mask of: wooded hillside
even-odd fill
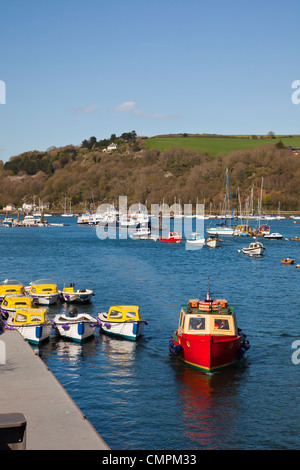
[[[34,196],[36,201],[49,202],[52,210],[62,210],[66,196],[71,203],[73,211],[83,211],[104,202],[117,203],[119,196],[126,195],[130,204],[147,202],[148,207],[153,203],[162,203],[173,204],[175,199],[182,204],[187,203],[205,202],[206,208],[210,207],[214,210],[218,210],[225,194],[225,172],[228,167],[233,201],[236,210],[238,206],[238,192],[243,205],[253,188],[254,205],[259,197],[263,176],[263,209],[267,211],[277,211],[279,203],[281,210],[300,211],[300,156],[277,144],[268,143],[254,148],[233,151],[224,156],[221,152],[215,155],[197,150],[178,147],[167,149],[161,151],[155,148],[147,149],[145,140],[136,136],[135,130],[118,137],[114,136],[104,141],[98,141],[93,137],[82,142],[81,146],[68,145],[62,148],[52,147],[45,152],[31,151],[11,158],[8,162],[0,164],[0,203],[2,207],[9,203],[19,207],[25,202],[32,202]],[[104,150],[110,142],[115,142],[119,148],[110,152]]]

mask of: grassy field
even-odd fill
[[[300,148],[300,135],[288,136],[277,136],[273,139],[266,138],[262,139],[253,139],[248,136],[222,137],[210,137],[199,135],[188,135],[186,138],[181,135],[170,135],[166,136],[157,136],[149,138],[145,140],[148,149],[155,148],[162,150],[177,147],[181,147],[200,150],[203,152],[209,152],[212,156],[221,153],[226,156],[230,151],[239,150],[270,144],[275,144],[280,141],[286,146],[290,146]]]

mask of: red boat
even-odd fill
[[[241,358],[250,346],[246,337],[237,327],[235,312],[233,306],[229,305],[225,299],[220,299],[212,300],[209,292],[204,300],[195,299],[191,299],[187,305],[182,305],[180,315],[178,328],[174,333],[169,342],[169,349],[171,353],[191,366],[198,368],[207,372],[211,372],[233,364],[241,359]]]
[[[173,232],[175,231],[171,232],[170,232],[167,237],[160,237],[160,241],[162,242],[175,243],[181,243],[182,236],[181,236],[179,232]]]

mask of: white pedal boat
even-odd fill
[[[57,314],[54,318],[54,327],[61,336],[67,338],[71,339],[75,341],[80,342],[88,338],[93,335],[98,324],[97,320],[90,315],[86,313],[77,314],[77,309],[71,309],[68,316],[68,314]]]

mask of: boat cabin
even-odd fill
[[[236,229],[236,232],[241,234],[250,235],[250,237],[253,233],[253,231],[250,225],[246,224],[239,224],[241,225],[237,225],[235,231]]]
[[[209,335],[224,335],[233,336],[238,334],[235,312],[233,307],[227,305],[227,301],[224,299],[209,300],[199,301],[199,299],[191,299],[188,305],[183,305],[181,309],[178,328],[178,334]]]
[[[0,283],[0,297],[4,298],[3,297],[8,294],[24,294],[25,291],[24,286],[22,283],[16,280],[10,280],[6,279]]]
[[[124,305],[126,306],[114,306],[110,307],[109,311],[106,318],[107,321],[121,322],[130,321],[139,321],[141,320],[138,306]]]
[[[30,294],[43,294],[54,293],[58,293],[57,285],[54,281],[50,280],[39,280],[31,283],[30,288]]]
[[[11,323],[17,326],[17,325],[41,323],[49,323],[50,321],[48,317],[47,309],[43,308],[39,309],[40,308],[33,308],[31,309],[20,309],[16,310],[14,317]]]
[[[1,304],[1,308],[8,309],[6,310],[14,309],[27,308],[31,308],[33,305],[34,299],[31,297],[24,296],[20,295],[7,295],[9,296],[5,296]]]

